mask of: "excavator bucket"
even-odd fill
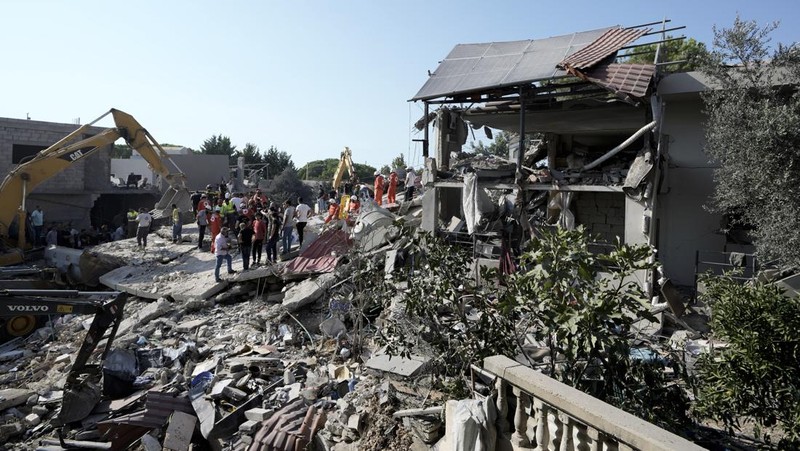
[[[191,193],[186,189],[182,188],[168,187],[161,199],[157,202],[154,209],[151,213],[155,221],[162,218],[169,218],[173,204],[177,205],[182,213],[191,212],[192,210]]]
[[[81,420],[89,416],[101,399],[101,378],[100,371],[97,370],[91,374],[84,374],[85,379],[64,390],[61,407],[56,417],[54,422],[56,426],[61,426]]]
[[[54,421],[54,425],[61,426],[86,418],[101,399],[101,384],[102,370],[100,365],[87,363],[99,344],[104,343],[105,347],[100,357],[101,363],[105,358],[110,350],[118,328],[122,320],[124,307],[127,300],[127,294],[120,293],[111,301],[99,308],[79,350],[65,382],[64,391],[61,408]]]

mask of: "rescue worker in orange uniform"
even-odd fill
[[[387,202],[390,204],[396,203],[396,194],[398,179],[397,173],[393,169],[389,176],[389,183],[387,197]]]
[[[382,201],[384,186],[384,177],[379,171],[375,171],[374,191],[375,195],[375,200],[378,205],[382,205]]]
[[[338,218],[339,212],[339,207],[335,199],[329,199],[328,214],[324,222],[328,223],[333,220]]]

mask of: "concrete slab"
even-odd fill
[[[121,322],[117,332],[118,337],[134,331],[143,324],[147,324],[151,320],[160,317],[172,311],[174,307],[170,302],[162,298],[153,303],[148,304],[143,308],[136,312],[128,312],[124,320]]]
[[[200,251],[195,248],[166,264],[151,261],[118,268],[101,276],[99,280],[103,284],[113,289],[126,292],[143,298],[152,299],[169,296],[176,300],[184,301],[192,299],[207,299],[225,288],[228,282],[224,280],[218,284],[215,280],[214,275],[216,260],[214,255],[206,251]],[[224,279],[231,278],[223,269],[220,276]],[[234,264],[234,269],[241,269],[241,260],[238,266]]]
[[[281,306],[292,312],[304,306],[312,303],[318,300],[331,285],[337,280],[333,273],[327,273],[314,278],[310,278],[298,283],[287,290]]]
[[[386,353],[384,348],[377,352],[366,362],[365,367],[373,369],[388,372],[406,377],[412,376],[421,370],[427,363],[429,359],[423,356],[413,354],[408,358],[397,356],[391,356]]]
[[[26,403],[27,400],[34,392],[30,390],[9,388],[0,390],[0,412],[9,408],[18,406]]]
[[[173,412],[168,425],[163,444],[164,449],[177,450],[188,450],[191,443],[191,439],[194,431],[197,420],[195,416],[178,411]]]

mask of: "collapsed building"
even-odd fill
[[[650,30],[651,24],[631,28],[613,27],[536,40],[456,45],[411,100],[424,102],[426,114],[417,124],[429,140],[428,124],[434,124],[435,154],[427,155],[434,195],[427,202],[422,227],[473,247],[476,257],[495,259],[500,255],[503,233],[513,247],[536,233],[537,228],[558,225],[569,228],[583,226],[599,248],[606,248],[618,238],[624,243],[654,246],[664,274],[646,274],[641,279],[648,292],[656,293],[666,279],[677,285],[695,286],[697,271],[705,271],[711,265],[728,265],[731,253],[740,256],[739,265],[751,271],[756,266],[751,246],[724,229],[723,217],[703,209],[713,189],[713,165],[703,150],[704,133],[701,94],[708,87],[700,73],[666,73],[664,57],[651,64],[626,64],[626,55],[665,32]],[[482,133],[487,128],[514,133],[508,156],[459,159],[461,146],[469,134]],[[518,136],[526,137],[520,147]]]

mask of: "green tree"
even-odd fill
[[[484,145],[482,141],[474,141],[470,142],[471,151],[474,153],[484,155],[494,155],[503,158],[508,158],[509,152],[509,147],[510,143],[517,135],[513,133],[505,131],[499,131],[495,136],[492,142],[488,146]]]
[[[632,347],[639,335],[633,324],[641,319],[657,322],[651,311],[648,297],[634,277],[638,271],[651,271],[655,266],[649,262],[653,252],[648,247],[627,245],[618,241],[608,253],[596,254],[589,250],[590,237],[581,229],[568,231],[559,228],[552,231],[545,230],[539,238],[530,242],[530,248],[521,258],[522,270],[507,278],[507,289],[501,298],[521,320],[516,327],[520,335],[531,335],[549,350],[550,356],[563,356],[563,359],[550,359],[547,372],[551,377],[667,429],[677,431],[688,425],[688,400],[682,388],[666,379],[663,365],[670,365],[676,374],[686,374],[677,358],[662,361],[657,350],[647,343]]]
[[[306,201],[310,203],[314,199],[311,187],[303,183],[298,176],[297,171],[290,167],[288,167],[270,181],[265,191],[268,197],[273,201],[278,202],[282,202],[286,200],[291,200],[294,205],[296,205],[297,198],[301,197]]]
[[[307,163],[306,167],[304,170],[307,174],[307,179],[312,180],[321,180],[328,181],[332,179],[335,168],[338,163],[338,160],[330,158],[332,159],[319,160],[315,160]],[[329,170],[330,166],[334,169]]]
[[[405,313],[399,321],[386,321],[381,337],[392,355],[406,355],[415,347],[432,347],[436,357],[432,362],[434,370],[449,376],[463,376],[471,364],[495,353],[515,356],[523,353],[523,338],[532,336],[552,357],[544,370],[552,377],[656,424],[677,431],[688,424],[688,399],[681,386],[666,378],[664,368],[667,364],[678,374],[686,375],[678,359],[662,359],[655,348],[646,343],[633,347],[638,335],[633,323],[641,319],[657,320],[650,312],[649,299],[636,281],[635,272],[653,270],[649,247],[626,245],[618,242],[610,252],[598,255],[589,251],[589,239],[583,230],[558,230],[544,232],[521,257],[520,271],[501,279],[496,270],[483,270],[480,283],[467,276],[473,263],[471,253],[444,243],[441,239],[425,233],[403,237],[396,242],[408,242],[406,249],[414,266],[408,273],[408,290],[383,294],[387,309],[398,294]]]
[[[365,182],[374,180],[374,175],[376,168],[366,164],[353,163],[356,174],[359,181]]]
[[[132,148],[126,144],[115,144],[111,151],[111,158],[127,159],[132,157]]]
[[[692,38],[669,41],[662,43],[659,53],[660,62],[683,61],[683,63],[664,66],[667,71],[672,72],[683,72],[697,69],[700,56],[707,51],[705,44]],[[652,44],[631,49],[623,56],[630,55],[625,63],[654,64],[656,52],[659,44]],[[672,39],[672,36],[667,35],[665,39]]]
[[[800,298],[784,296],[782,289],[772,284],[741,284],[731,276],[721,277],[704,277],[703,282],[707,289],[701,299],[712,308],[711,323],[714,338],[724,342],[728,346],[715,348],[700,358],[696,364],[697,394],[696,413],[701,417],[707,417],[722,421],[731,432],[746,423],[753,423],[758,437],[770,442],[770,434],[764,431],[777,426],[780,432],[777,449],[800,449],[800,342],[796,336],[800,326]]]
[[[201,153],[209,155],[226,155],[229,159],[229,164],[236,164],[235,158],[236,146],[231,144],[231,141],[229,137],[221,135],[212,135],[212,137],[205,140],[201,146]]]
[[[240,157],[244,157],[245,164],[257,164],[263,162],[263,157],[257,145],[251,143],[247,143],[241,151],[237,151],[235,155],[236,158]]]
[[[296,170],[294,163],[288,153],[284,151],[280,151],[274,146],[270,146],[263,156],[262,162],[267,165],[269,173],[274,175],[281,174],[288,168],[289,169]]]
[[[744,21],[737,17],[731,29],[714,30],[713,50],[702,55],[702,70],[711,79],[714,88],[703,93],[707,118],[705,150],[719,166],[714,170],[715,188],[711,205],[714,211],[721,213],[735,213],[739,224],[755,227],[752,233],[758,253],[766,259],[777,259],[786,265],[800,265],[800,187],[800,98],[797,91],[797,81],[800,74],[800,48],[796,44],[769,49],[769,34],[778,26],[774,23],[760,28],[754,21]]]
[[[400,155],[394,158],[391,163],[391,168],[394,169],[400,169],[398,168],[405,169],[407,166],[403,154],[400,154]]]

